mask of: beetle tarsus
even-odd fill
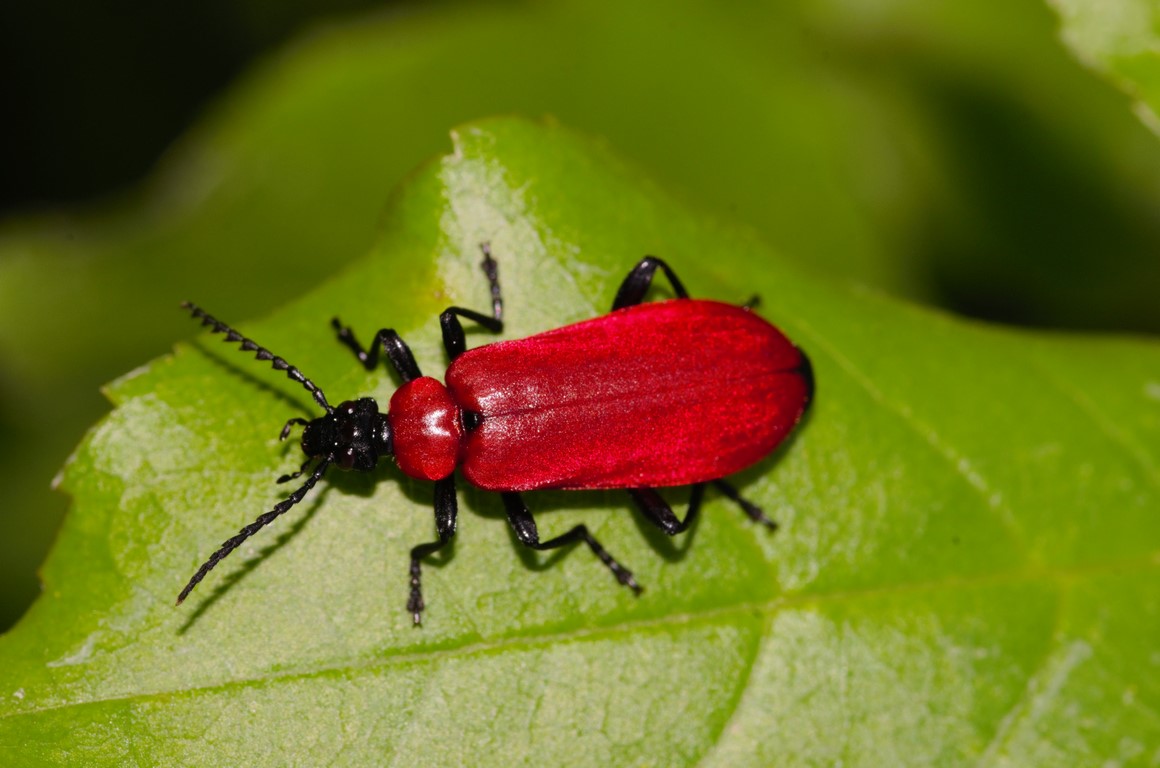
[[[629,588],[634,594],[638,596],[642,593],[644,588],[636,581],[632,572],[621,566],[613,559],[605,553],[605,557],[600,558],[612,571],[615,577],[620,584]]]
[[[425,607],[421,590],[421,566],[419,560],[413,556],[410,567],[410,593],[407,605],[407,610],[412,614],[414,627],[421,626],[421,614]]]
[[[763,525],[771,531],[776,531],[779,527],[777,522],[766,516],[764,512],[760,507],[741,496],[735,487],[723,480],[714,480],[712,484],[728,498],[738,505],[747,516],[755,522]]]
[[[492,256],[489,242],[482,242],[480,248],[484,257],[480,265],[488,279],[492,300],[493,317],[497,320],[502,320],[503,312],[503,301],[498,276],[498,263]]]

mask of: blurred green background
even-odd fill
[[[446,132],[458,123],[497,113],[544,114],[601,137],[673,194],[713,214],[742,222],[780,251],[830,278],[991,321],[1049,328],[1156,333],[1160,328],[1160,146],[1127,97],[1077,61],[1060,40],[1058,18],[1042,0],[994,0],[934,4],[917,0],[800,0],[782,3],[569,1],[520,3],[216,2],[167,4],[60,1],[0,7],[0,68],[6,104],[0,168],[0,468],[0,630],[14,622],[38,591],[35,573],[68,502],[48,485],[86,428],[108,411],[98,387],[159,355],[195,330],[174,306],[189,297],[237,323],[305,291],[369,247],[378,215],[392,187],[420,162],[450,148]]]

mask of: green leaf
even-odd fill
[[[1049,0],[1062,19],[1062,37],[1079,59],[1097,71],[1103,73],[1122,90],[1135,99],[1134,109],[1138,117],[1155,132],[1160,130],[1160,64],[1158,22],[1160,14],[1155,3],[1144,0]]]
[[[626,270],[644,252],[663,254],[697,295],[738,302],[757,291],[765,314],[812,354],[819,384],[815,408],[788,446],[740,477],[745,492],[777,517],[783,529],[771,536],[715,497],[695,530],[675,543],[646,530],[616,493],[530,494],[545,535],[583,520],[648,588],[639,599],[619,587],[585,550],[541,561],[516,545],[495,496],[465,490],[454,556],[425,570],[426,624],[416,631],[405,611],[408,548],[432,537],[431,488],[385,467],[367,477],[334,473],[303,503],[220,565],[181,608],[171,603],[189,575],[220,541],[281,498],[274,478],[299,464],[298,451],[275,438],[284,419],[314,412],[304,390],[207,335],[109,387],[117,409],[91,432],[64,473],[74,508],[44,571],[46,593],[16,630],[0,639],[0,762],[6,765],[502,764],[911,765],[947,763],[1096,765],[1155,761],[1160,693],[1155,637],[1160,636],[1160,346],[1149,342],[1039,335],[972,324],[822,281],[792,267],[749,234],[715,223],[675,203],[600,147],[561,128],[509,119],[467,125],[454,134],[454,151],[416,173],[393,199],[377,246],[365,259],[263,322],[225,318],[302,369],[336,400],[366,393],[385,401],[395,385],[385,371],[364,372],[334,340],[327,320],[336,313],[367,337],[382,325],[398,329],[429,374],[445,365],[435,315],[445,305],[486,306],[477,244],[489,240],[500,261],[510,336],[517,337],[604,312]]]
[[[171,306],[192,295],[228,317],[261,316],[368,250],[388,191],[422,159],[447,150],[447,131],[458,123],[494,114],[550,115],[600,137],[696,209],[746,222],[789,258],[840,279],[966,312],[992,312],[1026,324],[1145,329],[1160,328],[1154,286],[1160,284],[1160,232],[1153,213],[1160,205],[1160,143],[1128,112],[1126,99],[1076,63],[1058,40],[1057,19],[1039,0],[977,0],[970,2],[804,0],[788,3],[706,3],[701,0],[653,0],[626,5],[612,0],[551,0],[537,3],[435,4],[329,22],[263,60],[235,84],[173,148],[135,195],[99,206],[0,222],[0,488],[0,627],[8,627],[38,589],[34,574],[65,505],[47,486],[86,427],[107,411],[97,387],[165,351],[185,327]]]

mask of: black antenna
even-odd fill
[[[301,501],[323,475],[330,464],[330,458],[325,458],[320,461],[304,484],[270,511],[261,515],[252,523],[242,528],[237,535],[225,541],[196,572],[178,596],[176,604],[180,605],[192,591],[217,564],[250,537]]]
[[[187,301],[180,305],[190,311],[193,317],[201,319],[203,326],[212,326],[212,332],[224,334],[227,342],[240,342],[242,351],[255,351],[257,360],[268,360],[276,370],[285,371],[289,378],[303,385],[305,389],[311,393],[314,399],[328,414],[332,414],[334,409],[330,406],[322,390],[296,368],[280,357],[247,338],[207,313],[199,307]],[[199,579],[194,579],[193,585]]]

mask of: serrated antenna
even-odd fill
[[[245,541],[302,500],[324,474],[330,464],[330,459],[324,459],[319,462],[303,485],[278,504],[270,511],[261,515],[252,523],[244,527],[233,537],[225,541],[200,567],[179,594],[175,604],[180,605],[212,569]]]
[[[180,305],[190,311],[193,317],[200,319],[203,326],[211,326],[212,332],[225,335],[224,341],[240,343],[241,351],[254,351],[256,359],[270,361],[274,369],[284,371],[289,378],[299,383],[312,395],[314,399],[328,414],[332,414],[334,410],[328,402],[322,390],[296,368],[281,357],[274,354],[207,313],[195,304],[187,301]]]

